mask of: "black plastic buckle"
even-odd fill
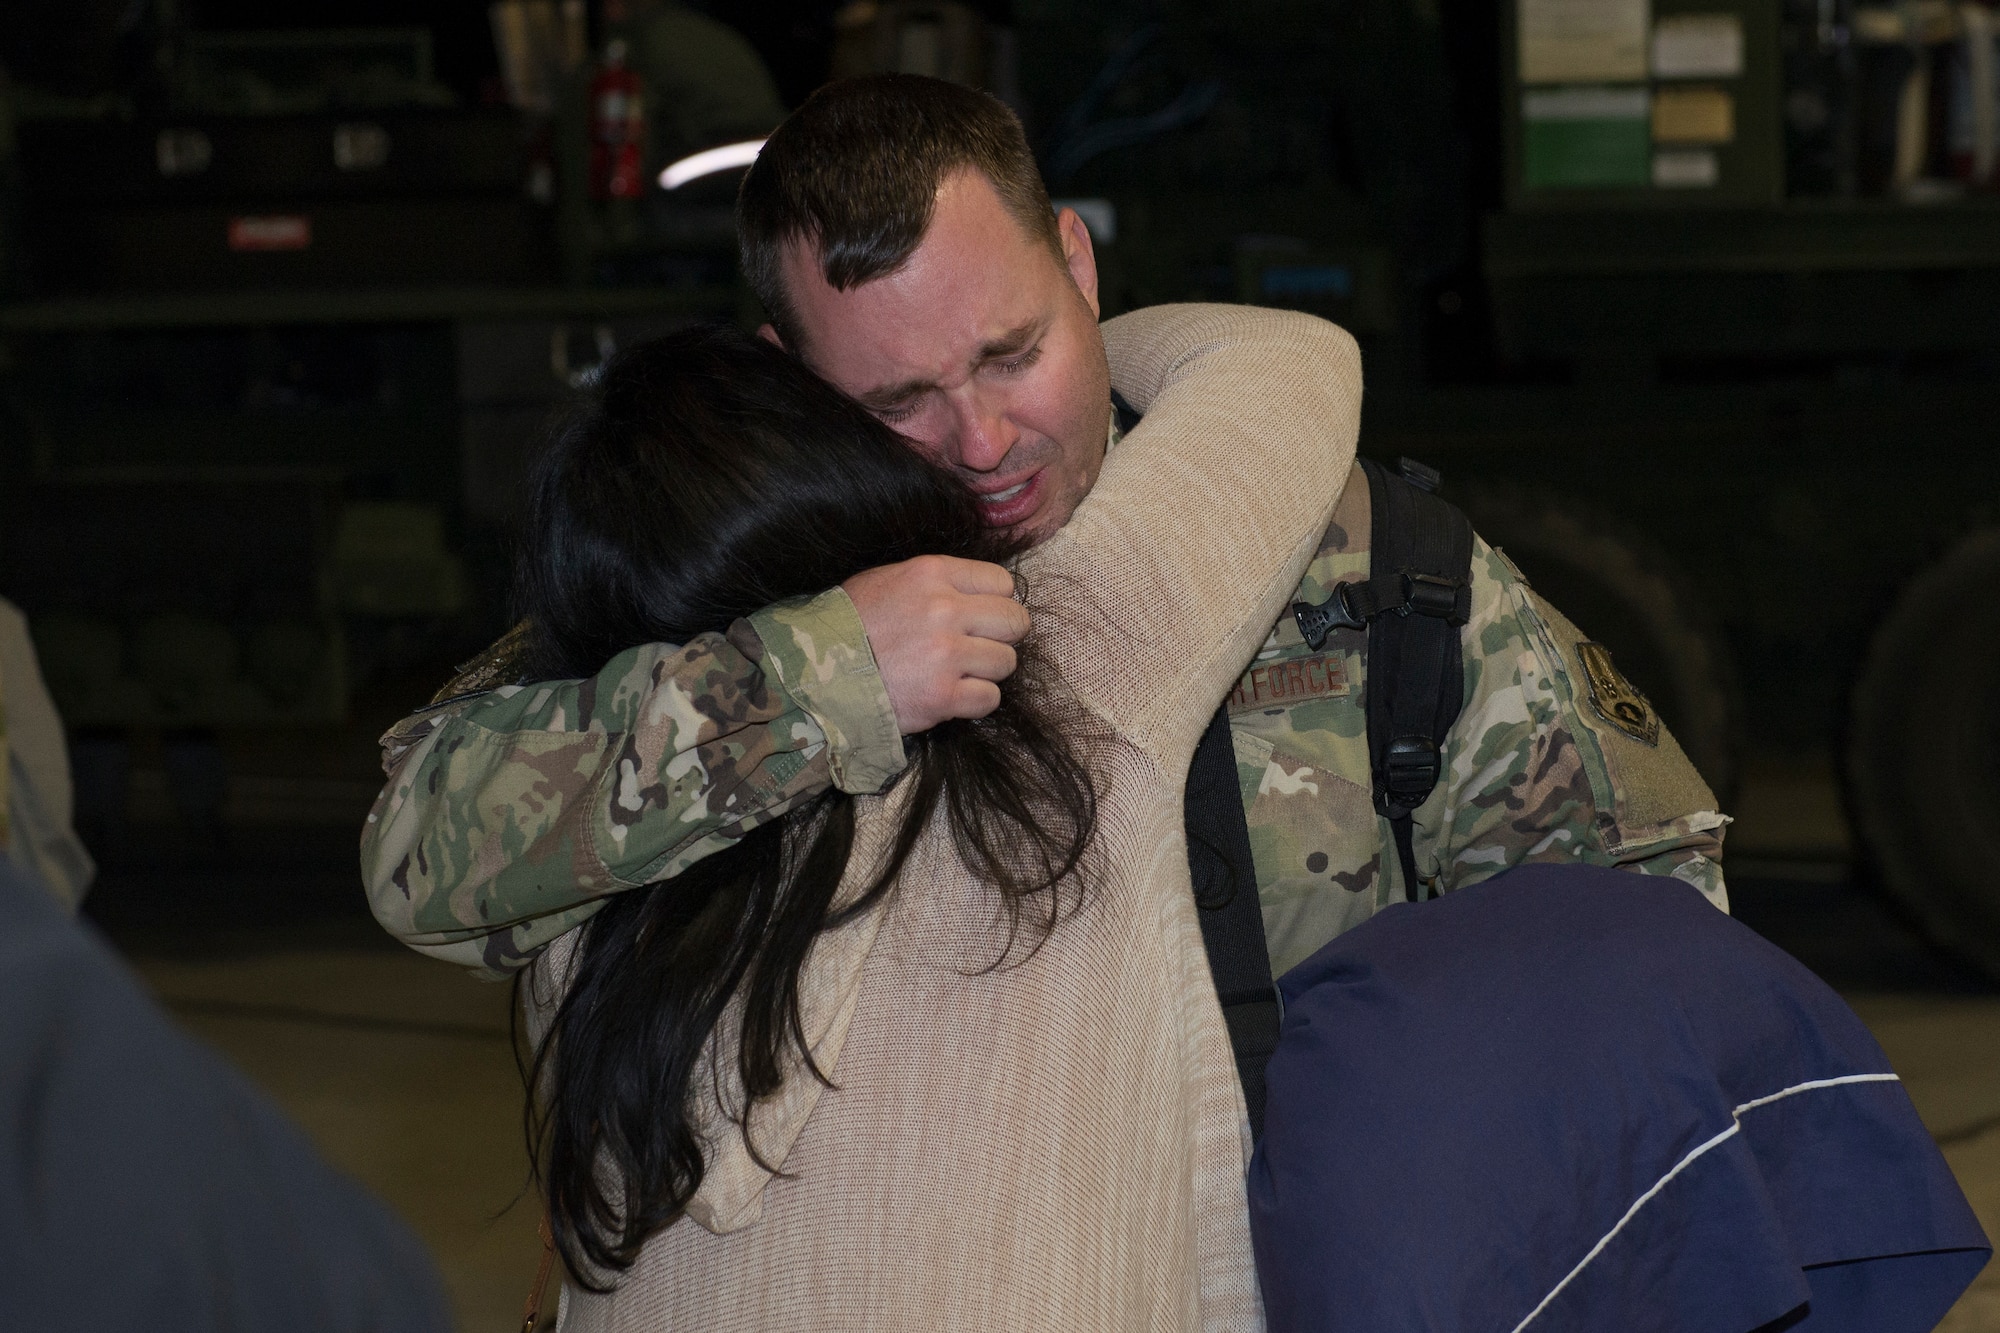
[[[1292,608],[1296,623],[1309,648],[1315,652],[1322,648],[1329,633],[1336,628],[1366,629],[1367,621],[1356,613],[1349,599],[1350,582],[1336,585],[1325,601],[1316,606],[1306,602],[1295,602]]]
[[[1401,477],[1410,484],[1430,494],[1436,494],[1441,491],[1443,480],[1439,470],[1405,456],[1398,459],[1398,470]]]
[[[1440,619],[1450,619],[1456,614],[1460,584],[1455,581],[1426,574],[1404,571],[1402,575],[1405,605],[1402,609],[1403,614],[1416,613]]]
[[[1391,802],[1407,811],[1421,804],[1436,786],[1440,773],[1440,748],[1428,737],[1409,735],[1393,739],[1388,745],[1383,764],[1384,792]]]

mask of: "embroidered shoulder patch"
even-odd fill
[[[1577,644],[1577,654],[1590,688],[1591,704],[1599,716],[1636,740],[1648,745],[1657,744],[1661,722],[1652,705],[1622,674],[1614,664],[1611,652],[1601,644],[1584,641]]]
[[[523,661],[527,653],[530,622],[523,620],[512,627],[500,638],[474,658],[460,665],[451,679],[435,694],[427,707],[433,708],[472,694],[490,691],[501,686],[521,681]]]

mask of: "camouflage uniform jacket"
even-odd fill
[[[520,969],[549,942],[591,916],[606,895],[667,877],[833,785],[857,794],[880,790],[905,764],[900,734],[858,615],[844,592],[835,589],[812,599],[774,606],[682,646],[648,645],[621,653],[593,678],[494,689],[448,699],[397,724],[382,740],[389,780],[363,826],[362,867],[373,911],[385,928],[419,950],[499,976]]]
[[[835,590],[806,602],[766,609],[720,635],[627,651],[587,681],[510,686],[417,713],[383,737],[389,781],[368,819],[362,842],[363,871],[378,920],[413,947],[494,974],[507,974],[592,913],[608,893],[665,878],[831,785],[856,794],[878,790],[904,765],[900,738],[861,626],[845,594]],[[1718,857],[1725,818],[1670,734],[1648,746],[1596,715],[1575,654],[1580,634],[1532,592],[1502,554],[1476,542],[1471,622],[1464,628],[1466,705],[1445,746],[1443,780],[1415,817],[1418,872],[1442,891],[1471,884],[1519,862],[1576,860],[1680,877],[1726,906]],[[1372,809],[1363,691],[1365,635],[1339,630],[1315,654],[1285,616],[1230,697],[1233,735],[1274,970],[1281,973],[1384,905],[1404,900],[1387,825]],[[1297,596],[1322,602],[1335,582],[1367,578],[1369,507],[1366,475],[1357,467]]]
[[[1719,858],[1725,817],[1681,749],[1664,727],[1649,744],[1599,714],[1576,650],[1583,636],[1536,594],[1502,553],[1474,539],[1470,622],[1463,628],[1465,704],[1443,747],[1441,781],[1413,819],[1417,873],[1436,891],[1466,887],[1520,862],[1571,860],[1681,877],[1727,908]],[[1383,906],[1407,899],[1389,825],[1374,811],[1364,703],[1366,631],[1339,628],[1314,652],[1290,616],[1281,619],[1227,701],[1274,975],[1280,975]],[[1322,603],[1337,583],[1369,578],[1370,498],[1366,473],[1357,465],[1297,594],[1299,600]]]

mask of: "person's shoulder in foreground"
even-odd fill
[[[0,859],[0,1094],[0,1274],[13,1318],[22,1328],[83,1333],[248,1330],[294,1333],[427,1333],[452,1327],[441,1284],[419,1241],[377,1201],[323,1162],[302,1134],[220,1057],[176,1028],[90,928],[69,916],[45,889]]]
[[[1284,979],[1284,1034],[1269,1069],[1270,1115],[1248,1181],[1262,1287],[1272,1330],[1421,1327],[1574,1330],[1845,1329],[1905,1333],[1932,1328],[1986,1263],[1992,1247],[1881,1047],[1845,1002],[1803,966],[1678,883],[1599,867],[1524,865],[1436,902],[1394,906],[1333,942]]]
[[[73,799],[70,766],[63,724],[44,682],[27,619],[13,603],[0,596],[0,850],[74,909],[81,901],[96,873],[94,862],[73,829]]]

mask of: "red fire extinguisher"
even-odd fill
[[[643,172],[645,126],[642,83],[638,76],[626,66],[628,47],[624,39],[614,39],[606,44],[602,65],[590,87],[591,161],[590,180],[592,196],[598,200],[635,199],[643,197],[645,184]]]

